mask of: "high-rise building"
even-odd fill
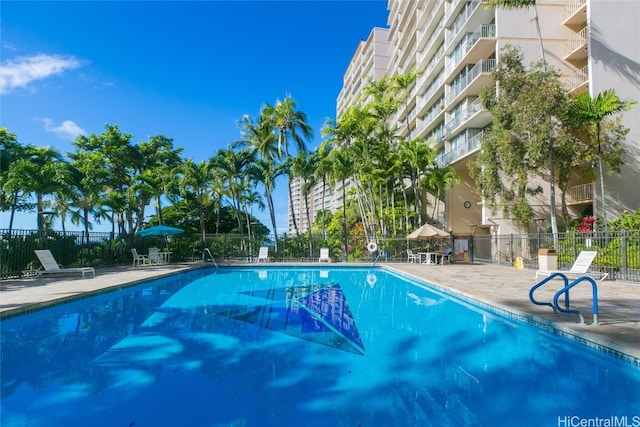
[[[454,167],[461,181],[446,192],[441,220],[447,229],[464,234],[477,227],[478,233],[509,233],[518,231],[509,219],[485,207],[469,174],[468,164],[475,156],[491,123],[491,115],[481,107],[479,95],[481,88],[490,84],[490,73],[495,68],[503,47],[510,43],[522,51],[527,65],[544,58],[549,66],[560,71],[568,91],[576,94],[586,92],[594,96],[607,89],[614,89],[623,100],[640,100],[640,5],[640,1],[618,0],[537,0],[534,7],[507,10],[493,7],[480,0],[388,0],[388,30],[375,28],[367,41],[361,42],[345,74],[344,86],[338,98],[337,116],[358,99],[359,90],[371,79],[378,79],[383,75],[405,74],[413,68],[420,73],[407,101],[395,117],[403,136],[411,138],[421,137],[438,151],[438,165]],[[640,192],[635,188],[640,179],[640,106],[636,106],[624,114],[622,122],[630,131],[624,144],[625,161],[620,174],[604,174],[604,195],[597,184],[576,176],[567,192],[570,215],[578,219],[589,206],[601,218],[603,205],[610,220],[625,210],[640,209]],[[550,184],[542,183],[544,193],[530,201],[540,219],[550,218]],[[341,204],[341,189],[334,189],[334,210]],[[384,71],[374,66],[376,60],[387,67]],[[556,206],[560,206],[559,191],[556,191]]]
[[[362,89],[370,81],[378,80],[387,73],[388,61],[388,29],[376,28],[372,29],[368,38],[360,42],[343,77],[343,87],[337,99],[337,117],[341,115],[347,107],[359,101]],[[348,191],[350,183],[339,183],[334,187],[329,187],[318,181],[308,196],[311,222],[315,222],[315,215],[324,209],[334,211],[342,205],[343,191]],[[291,182],[295,190],[293,200],[289,200],[290,206],[296,214],[296,222],[300,233],[308,231],[310,227],[306,220],[304,201],[301,190],[303,182],[300,178],[296,178]],[[296,235],[291,214],[291,209],[289,209],[289,234]]]

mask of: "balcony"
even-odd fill
[[[441,157],[438,158],[438,167],[444,167],[457,161],[471,153],[479,148],[484,138],[489,135],[490,131],[481,131],[481,132],[471,137],[463,144],[458,145],[451,150],[447,152]]]
[[[568,40],[565,44],[565,55],[564,59],[569,62],[575,63],[578,62],[583,62],[587,60],[587,53],[588,49],[587,44],[588,27],[584,27],[583,29]]]
[[[447,136],[453,134],[456,129],[463,125],[467,125],[467,122],[483,110],[480,97],[461,109],[460,113],[446,123],[444,129],[444,135]],[[478,127],[486,124],[491,120],[486,118],[480,121],[476,120],[473,120],[474,123],[466,127]]]
[[[463,67],[465,62],[472,63],[484,58],[490,57],[495,51],[496,24],[484,24],[479,26],[475,32],[468,34],[467,38],[462,47],[454,56],[449,56],[450,60],[446,67],[446,76],[455,76]]]
[[[564,25],[570,28],[580,28],[587,24],[587,16],[586,11],[587,7],[586,0],[569,0],[567,4],[564,9]]]
[[[585,66],[571,75],[563,78],[562,82],[569,92],[575,94],[585,93],[588,89],[589,81],[588,68],[589,67]]]
[[[584,204],[589,204],[593,202],[593,186],[592,182],[587,184],[578,185],[568,188],[567,193],[567,201],[568,205],[572,206]]]
[[[446,105],[450,105],[460,96],[464,93],[472,93],[477,95],[479,92],[481,87],[489,83],[483,79],[478,79],[479,76],[491,72],[496,66],[496,59],[484,59],[473,66],[466,76],[450,87],[450,89],[446,99]]]

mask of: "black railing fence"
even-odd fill
[[[270,246],[269,257],[271,261],[317,261],[321,248],[328,247],[333,262],[372,262],[374,257],[368,250],[371,242],[360,239],[330,237],[326,239],[319,235],[292,237],[284,235],[277,238],[260,239],[239,235],[217,235],[181,234],[164,237],[143,237],[100,232],[64,232],[48,230],[14,230],[0,229],[0,279],[22,277],[25,271],[39,268],[40,264],[33,251],[37,249],[49,249],[62,267],[91,266],[95,268],[130,264],[132,260],[131,249],[135,248],[139,254],[148,254],[150,246],[171,252],[171,262],[201,261],[206,247],[219,262],[250,262],[256,259],[260,246]],[[538,251],[543,248],[552,248],[556,250],[559,268],[568,270],[581,250],[595,250],[599,252],[592,264],[592,270],[610,273],[608,278],[640,283],[640,231],[616,231],[604,233],[560,233],[553,240],[553,235],[544,233],[515,235],[455,235],[441,239],[410,241],[406,237],[380,238],[375,242],[380,254],[377,262],[407,262],[407,248],[416,251],[441,251],[448,247],[453,250],[453,262],[477,262],[516,265],[516,260],[526,268],[535,269],[538,265]]]

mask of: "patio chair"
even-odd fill
[[[131,251],[133,259],[132,266],[149,264],[149,260],[148,256],[138,254],[137,250],[134,248],[135,249],[131,249]]]
[[[270,249],[266,246],[261,246],[263,247],[260,247],[258,256],[255,262],[258,263],[262,261],[266,262],[264,263],[268,262],[268,249]]]
[[[589,269],[592,262],[597,254],[597,251],[581,251],[580,253],[569,270],[537,270],[535,278],[537,279],[539,275],[540,276],[548,277],[554,273],[561,273],[565,275],[577,275],[586,274]],[[600,279],[600,280],[604,280],[608,275],[608,273],[604,273]]]
[[[93,267],[62,268],[59,267],[59,265],[50,251],[51,250],[34,250],[39,260],[42,265],[41,269],[37,270],[36,275],[40,276],[44,274],[58,274],[81,273],[84,278],[86,273],[96,274]]]
[[[157,247],[152,247],[150,248],[149,249],[149,254],[148,256],[150,265],[151,264],[163,264],[164,260]]]
[[[321,248],[320,251],[320,255],[318,261],[319,262],[324,262],[322,261],[330,262],[329,248]]]
[[[416,254],[415,255],[411,249],[407,249],[408,260],[406,261],[410,263],[417,262],[419,263],[421,260],[420,255]]]
[[[443,265],[444,265],[445,261],[445,259],[448,264],[451,264],[451,260],[452,252],[453,252],[451,248],[445,248],[445,249],[441,255],[440,256],[440,264]]]

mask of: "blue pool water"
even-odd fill
[[[570,426],[607,418],[623,427],[640,426],[640,368],[524,323],[507,319],[388,271],[359,268],[258,268],[196,270],[1,321],[1,426],[136,426],[242,427],[337,426],[361,427],[382,426]]]

